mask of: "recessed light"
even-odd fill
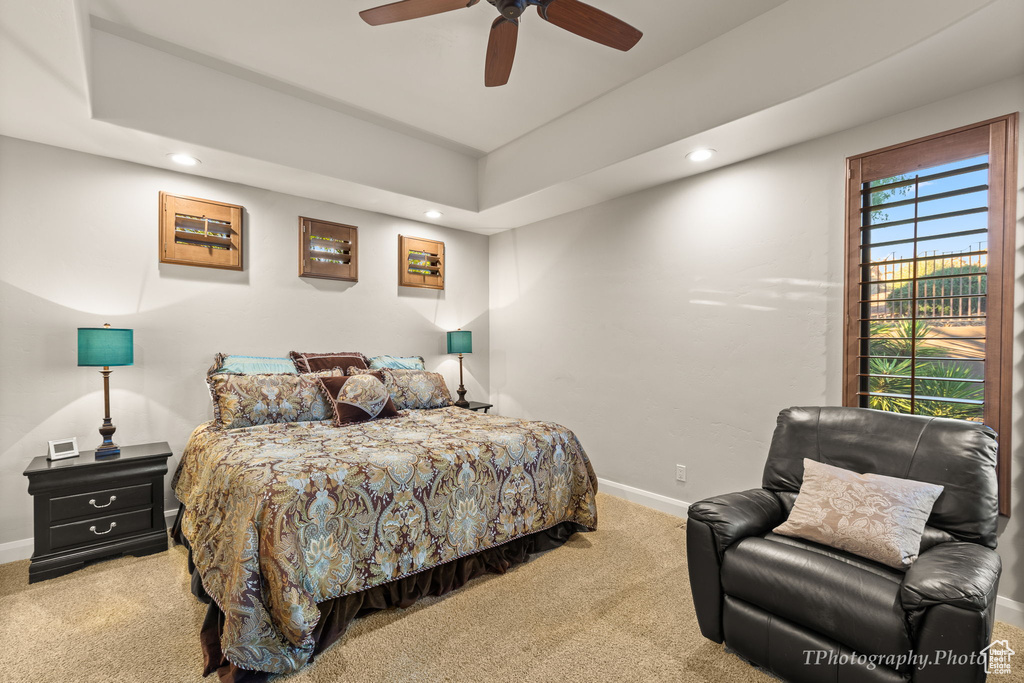
[[[201,163],[199,159],[183,153],[176,153],[166,155],[177,164],[188,166],[194,166]]]
[[[716,150],[708,148],[700,149],[692,151],[685,156],[691,161],[698,162],[705,161],[709,159],[715,154]]]
[[[430,219],[439,219],[444,215],[440,211],[434,210],[429,210],[424,213],[425,216]]]

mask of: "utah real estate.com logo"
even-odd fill
[[[1011,649],[1008,640],[997,640],[992,642],[989,646],[980,651],[985,658],[985,674],[1011,674],[1011,668],[1010,659],[1016,653]]]

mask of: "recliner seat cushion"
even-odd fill
[[[899,596],[903,572],[851,555],[841,558],[789,543],[783,543],[760,537],[749,537],[734,545],[725,552],[722,565],[721,580],[724,592],[805,627],[865,654],[899,655],[912,649]]]
[[[851,565],[898,583],[902,580],[905,570],[898,570],[836,548],[804,539],[784,536],[769,532],[762,537],[767,540],[825,556]]]

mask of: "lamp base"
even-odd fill
[[[455,406],[462,408],[469,408],[469,402],[465,398],[467,391],[464,386],[460,383],[457,393],[459,397],[454,403]]]
[[[95,456],[99,458],[113,456],[120,453],[120,447],[112,441],[112,437],[116,430],[109,417],[109,408],[108,411],[108,416],[105,417],[102,425],[99,430],[99,432],[103,439],[102,443],[95,449]]]

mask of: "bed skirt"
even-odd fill
[[[317,605],[321,615],[313,635],[315,643],[314,652],[309,661],[313,662],[316,656],[340,638],[353,620],[376,611],[395,607],[407,608],[423,597],[443,595],[461,587],[472,579],[488,573],[503,573],[528,559],[531,554],[559,547],[578,531],[586,531],[586,527],[574,522],[564,522],[555,526],[411,575],[355,593],[327,600]],[[272,674],[239,668],[225,659],[220,646],[224,614],[206,592],[192,559],[192,551],[181,532],[182,504],[172,528],[172,539],[188,548],[188,568],[191,575],[191,592],[209,606],[200,633],[200,641],[204,656],[204,677],[216,671],[222,683],[265,683]]]

